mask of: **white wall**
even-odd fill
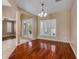
[[[2,16],[4,17],[8,17],[12,19],[16,19],[16,13],[15,9],[11,8],[13,7],[6,6],[2,6]]]
[[[77,1],[75,0],[73,5],[70,11],[71,11],[71,38],[70,42],[72,47],[75,54],[77,55]]]
[[[57,27],[57,39],[58,41],[69,42],[70,38],[70,34],[69,30],[71,30],[69,28],[70,24],[69,26],[70,20],[69,16],[70,18],[69,11],[62,11],[64,12],[60,12],[53,15],[54,19],[55,17],[57,21],[56,25],[57,25],[56,29]]]

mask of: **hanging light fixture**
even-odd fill
[[[38,16],[42,17],[46,17],[47,15],[47,14],[44,9],[44,3],[41,4],[42,8],[41,14],[40,12],[38,15]]]

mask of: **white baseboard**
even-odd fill
[[[38,37],[37,39],[42,39],[47,40],[56,41],[63,42],[70,43],[70,42],[66,40],[64,41],[65,40],[60,40],[49,38],[42,38]]]
[[[77,57],[76,51],[75,51],[73,46],[71,42],[70,41],[70,45],[76,57]]]

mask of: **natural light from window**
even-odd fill
[[[56,19],[51,19],[47,20],[40,20],[40,36],[52,37],[56,37]]]
[[[32,19],[24,19],[22,22],[22,36],[25,37],[32,37]]]

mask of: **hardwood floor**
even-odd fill
[[[10,55],[9,59],[76,59],[76,58],[69,44],[67,43],[58,42],[54,41],[42,40],[32,40],[32,41],[22,44],[16,47],[16,48],[12,54]]]

